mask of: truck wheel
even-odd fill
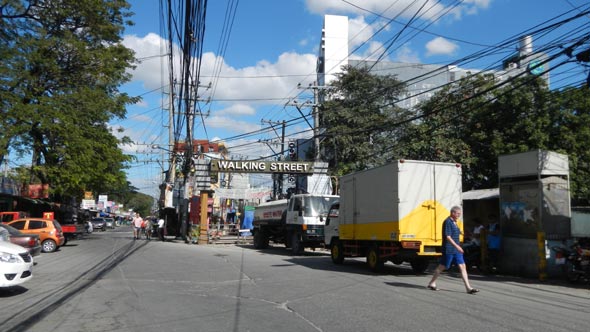
[[[266,249],[268,246],[268,239],[266,236],[263,231],[259,230],[254,233],[253,242],[255,250],[256,249]]]
[[[410,263],[411,266],[414,273],[419,274],[423,274],[427,268],[429,264],[429,260],[422,258],[414,258]]]
[[[292,245],[292,232],[287,232],[285,239],[285,248],[290,249]]]
[[[377,245],[373,245],[369,250],[367,254],[367,265],[369,266],[370,270],[374,272],[378,272],[382,270],[384,265],[384,261],[380,258],[379,251],[379,249]]]
[[[291,245],[292,253],[295,255],[299,255],[303,254],[304,250],[304,248],[301,242],[300,235],[296,232],[295,231],[292,235],[291,240]]]
[[[338,240],[334,240],[334,242],[331,247],[331,256],[333,263],[338,264],[342,264],[344,261],[344,252],[342,243]]]
[[[46,240],[42,242],[42,251],[46,253],[49,252],[54,252],[57,248],[56,242],[50,239],[46,239]]]

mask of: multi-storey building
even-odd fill
[[[399,101],[398,106],[409,109],[416,107],[420,102],[430,99],[436,91],[448,84],[472,74],[485,73],[493,74],[497,80],[501,81],[525,73],[535,75],[540,75],[549,83],[549,66],[547,54],[534,52],[532,37],[528,36],[523,36],[517,51],[512,55],[503,60],[502,64],[491,69],[464,69],[456,66],[384,61],[358,60],[351,59],[348,47],[348,18],[344,16],[325,15],[316,71],[319,86],[329,85],[342,70],[343,66],[347,65],[370,68],[372,73],[379,75],[395,75],[398,80],[407,84],[406,89],[406,95]]]

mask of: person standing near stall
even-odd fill
[[[165,241],[164,234],[164,228],[165,222],[163,218],[160,218],[158,221],[158,236],[161,241]]]

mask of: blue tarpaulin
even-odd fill
[[[242,225],[241,224],[241,229],[253,229],[252,224],[254,217],[254,209],[252,206],[250,210],[249,208],[251,207],[245,207],[245,208]]]

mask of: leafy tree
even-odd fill
[[[142,193],[136,192],[132,192],[129,198],[129,201],[124,205],[127,209],[131,209],[136,212],[140,213],[140,215],[144,217],[150,215],[153,207],[154,207],[155,199],[151,196]]]
[[[570,162],[570,178],[572,197],[579,201],[588,202],[590,198],[590,153],[586,143],[590,138],[590,95],[587,87],[572,88],[561,91],[550,91],[543,80],[530,76],[516,78],[499,87],[493,77],[480,75],[459,82],[438,92],[433,98],[423,104],[420,109],[422,117],[418,126],[403,139],[407,148],[406,154],[409,158],[440,161],[459,162],[463,165],[465,190],[497,187],[498,183],[498,156],[502,155],[539,149],[554,151],[568,155]]]
[[[568,155],[569,161],[571,190],[574,203],[586,205],[590,204],[590,150],[587,143],[590,142],[590,89],[586,86],[575,88],[569,88],[562,91],[556,91],[552,93],[552,99],[548,107],[552,116],[550,124],[547,129],[549,131],[551,138],[548,144],[548,148]]]
[[[418,134],[410,136],[405,142],[409,146],[407,153],[410,158],[449,162],[459,162],[463,165],[464,175],[464,190],[494,187],[498,185],[497,161],[498,155],[528,151],[534,149],[547,149],[550,138],[547,128],[551,120],[547,108],[550,93],[542,80],[529,77],[517,78],[499,85],[492,75],[478,75],[463,80],[436,93],[434,97],[421,105],[420,110],[422,117],[417,129]]]
[[[119,91],[119,86],[131,79],[126,70],[132,67],[134,60],[134,53],[122,45],[120,36],[130,15],[128,2],[121,0],[108,1],[86,0],[51,0],[23,1],[11,0],[2,2],[0,13],[2,31],[0,35],[0,47],[3,60],[0,70],[0,97],[2,108],[2,117],[0,121],[0,158],[7,154],[9,149],[20,156],[32,154],[32,172],[42,183],[49,184],[53,195],[57,197],[63,195],[80,196],[84,190],[105,191],[109,188],[119,188],[126,185],[125,163],[131,159],[118,148],[119,143],[129,143],[129,138],[117,139],[106,124],[113,118],[123,118],[126,113],[125,106],[138,100]]]
[[[350,66],[346,66],[327,92],[327,101],[322,105],[321,114],[321,127],[325,128],[323,147],[325,156],[329,159],[329,165],[333,174],[339,175],[383,164],[397,152],[392,148],[404,127],[395,124],[408,117],[409,113],[394,105],[405,90],[404,85],[393,76],[380,76],[371,74],[367,68],[357,68]]]

